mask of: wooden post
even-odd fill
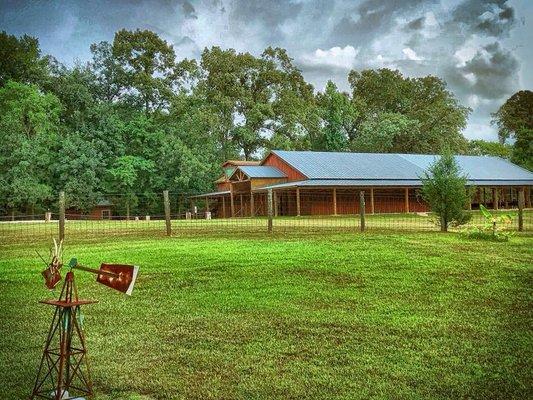
[[[207,196],[205,197],[206,207],[206,212],[209,212],[210,211],[209,206],[209,197]]]
[[[333,188],[333,215],[337,215],[337,193],[336,188]]]
[[[518,229],[519,231],[523,231],[523,211],[525,204],[525,190],[524,188],[520,188],[518,194]]]
[[[59,196],[59,239],[60,241],[64,240],[65,234],[65,193],[64,191],[60,191]]]
[[[527,187],[526,194],[526,202],[527,208],[531,208],[531,198],[530,187]]]
[[[370,210],[371,214],[373,214],[375,213],[374,198],[374,189],[372,188],[370,188]]]
[[[167,236],[171,236],[171,228],[170,209],[169,191],[165,190],[163,191],[164,203],[165,218],[166,230],[166,234]]]
[[[254,207],[254,195],[252,191],[250,191],[250,217],[254,217],[255,212]]]
[[[234,197],[233,194],[233,185],[230,181],[230,203],[231,213],[231,217],[234,217],[235,215]]]
[[[498,210],[499,208],[499,195],[497,187],[492,189],[493,193],[493,208],[494,210]]]
[[[301,211],[300,194],[300,188],[297,187],[296,190],[296,202],[297,216],[301,216]]]
[[[222,217],[225,218],[226,218],[226,210],[225,197],[226,196],[222,195]]]
[[[273,192],[273,198],[274,216],[278,217],[278,195],[274,190]]]
[[[268,232],[272,234],[273,228],[273,193],[272,189],[268,189]]]
[[[365,228],[365,202],[364,191],[360,191],[359,208],[360,206],[360,228],[361,232],[364,232]]]
[[[408,213],[410,212],[409,207],[409,189],[407,188],[405,188],[405,212]]]
[[[244,217],[245,215],[245,211],[243,207],[243,195],[241,192],[240,197],[240,211],[241,217]]]

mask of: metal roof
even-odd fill
[[[286,189],[300,187],[305,187],[309,188],[316,187],[399,187],[421,187],[423,182],[419,179],[405,179],[401,180],[381,179],[309,179],[311,180],[295,181],[278,184],[264,186],[254,189],[254,191],[264,191],[270,189]],[[467,185],[482,186],[495,186],[502,185],[502,181],[488,180],[467,180]],[[532,181],[510,181],[504,185],[515,186],[524,186],[531,185]]]
[[[287,176],[277,168],[270,166],[239,166],[238,169],[240,170],[250,178],[286,178]]]
[[[440,156],[434,155],[363,153],[324,152],[300,151],[281,151],[276,150],[272,152],[310,179],[334,179],[367,180],[371,179],[388,180],[418,180],[431,163]],[[478,156],[455,156],[463,174],[473,181],[486,180],[497,181],[499,185],[517,184],[516,181],[520,181],[524,184],[533,185],[533,173],[498,157]]]

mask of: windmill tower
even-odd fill
[[[38,372],[30,399],[79,400],[93,396],[93,392],[85,336],[83,330],[83,317],[81,311],[81,307],[98,301],[79,299],[73,270],[80,270],[92,273],[97,275],[97,282],[130,295],[137,276],[138,267],[129,265],[101,264],[100,269],[94,269],[77,264],[76,258],[72,258],[67,266],[71,269],[67,272],[58,300],[43,300],[39,303],[52,305],[55,309],[45,343]],[[62,266],[61,257],[61,242],[58,246],[54,239],[54,247],[51,252],[51,260],[42,274],[49,289],[53,289],[61,279],[60,270]]]

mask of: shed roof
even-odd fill
[[[239,166],[237,169],[241,171],[250,178],[286,178],[286,175],[278,169],[274,167],[270,166]]]
[[[333,179],[370,180],[374,179],[387,180],[419,180],[431,163],[440,156],[434,155],[364,153],[323,152],[301,151],[281,151],[275,150],[271,151],[309,179]],[[514,184],[518,181],[526,182],[525,184],[533,185],[533,173],[498,157],[480,156],[455,156],[458,163],[463,173],[472,181],[497,181],[501,185]]]

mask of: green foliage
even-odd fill
[[[449,152],[446,152],[430,166],[422,178],[423,184],[421,191],[423,199],[429,204],[431,211],[435,213],[437,217],[437,224],[440,225],[442,231],[447,231],[449,226],[458,226],[466,223],[471,219],[471,215],[463,209],[470,200],[471,192],[466,188],[467,178],[461,175],[460,169],[453,155]]]
[[[400,72],[387,69],[365,70],[361,72],[350,71],[349,80],[352,90],[352,101],[355,107],[361,110],[360,128],[356,131],[362,135],[361,139],[354,137],[354,148],[358,149],[359,144],[369,151],[373,146],[393,152],[395,147],[401,147],[403,151],[410,153],[440,153],[446,149],[456,153],[464,153],[467,148],[467,143],[461,132],[465,127],[470,109],[461,106],[453,94],[447,90],[445,82],[439,78],[432,76],[417,78],[404,78]],[[374,139],[368,129],[378,129]],[[400,141],[407,135],[408,144],[402,145]],[[405,129],[412,129],[408,133]]]
[[[468,144],[469,149],[468,152],[469,154],[479,156],[495,156],[500,157],[506,159],[510,159],[512,154],[512,146],[504,144],[498,142],[494,142],[482,140],[471,140]]]
[[[505,143],[509,139],[514,139],[513,147],[512,161],[532,171],[533,171],[533,92],[529,90],[523,90],[514,94],[500,107],[496,113],[492,114],[493,118],[493,123],[497,125],[501,143]]]
[[[496,241],[508,241],[513,236],[514,232],[505,230],[505,226],[512,224],[513,219],[513,215],[508,213],[502,214],[492,214],[486,207],[481,204],[480,207],[480,211],[486,222],[480,227],[476,227],[470,228],[465,231],[466,235],[471,238],[482,239]]]
[[[45,205],[52,194],[51,167],[54,163],[54,148],[58,148],[60,139],[58,132],[61,106],[58,99],[53,94],[43,94],[34,86],[9,81],[0,91],[0,129],[3,139],[0,148],[0,176],[2,176],[2,184],[0,188],[1,208],[8,209],[25,209],[31,212],[35,205]]]
[[[0,87],[3,87],[9,80],[30,84],[36,84],[42,81],[47,74],[48,58],[41,58],[38,41],[36,38],[26,35],[18,38],[3,31],[0,34]]]
[[[42,57],[37,40],[28,36],[19,38],[2,33],[0,39],[0,86],[4,89],[0,96],[0,127],[5,138],[0,154],[0,210],[26,210],[33,207],[48,208],[59,190],[66,190],[70,206],[86,211],[97,202],[108,197],[105,193],[125,193],[131,206],[139,199],[166,189],[175,192],[212,191],[213,182],[220,174],[220,164],[227,159],[258,159],[271,149],[386,152],[439,152],[447,142],[456,153],[466,151],[466,142],[460,133],[468,113],[446,89],[443,81],[435,77],[407,78],[393,70],[350,72],[351,93],[341,93],[331,81],[322,92],[315,93],[285,49],[269,47],[259,56],[216,47],[204,49],[200,60],[178,60],[171,45],[149,30],[123,30],[117,32],[112,43],[102,42],[91,45],[92,61],[67,68],[51,57]],[[525,151],[513,153],[517,160],[527,158],[530,150]],[[528,140],[527,132],[515,141],[521,143]],[[133,187],[129,179],[133,173],[135,177]]]

